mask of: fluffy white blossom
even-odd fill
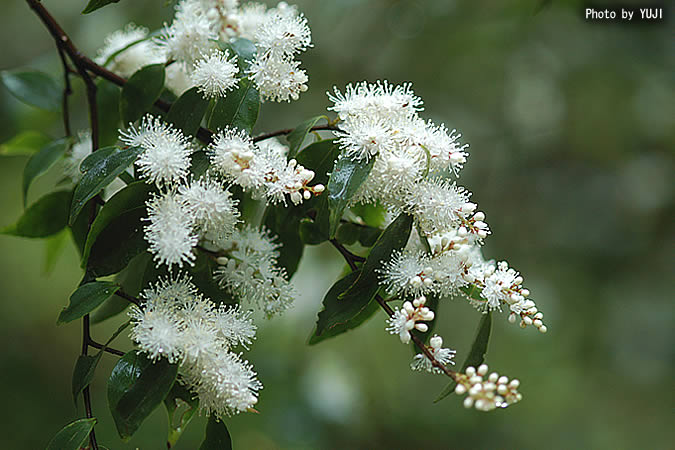
[[[429,345],[428,347],[434,359],[442,365],[455,364],[453,359],[457,351],[442,347],[443,343],[443,339],[439,335],[434,335],[429,341]],[[420,353],[415,355],[411,364],[411,369],[418,371],[425,371],[433,373],[444,373],[440,368],[434,366],[432,361],[423,353]]]
[[[522,394],[517,390],[521,383],[516,379],[510,380],[505,376],[501,376],[497,373],[493,372],[488,375],[488,365],[482,364],[477,369],[471,366],[467,368],[464,374],[457,374],[455,393],[459,395],[468,394],[464,401],[464,407],[469,408],[474,407],[480,411],[490,411],[496,408],[505,408],[512,404],[516,403],[522,399]]]
[[[194,63],[210,50],[216,48],[218,33],[214,31],[213,17],[205,11],[201,0],[182,0],[176,6],[176,11],[172,24],[164,27],[163,34],[156,41],[165,53],[168,59],[172,59],[189,68],[193,67]]]
[[[148,37],[148,30],[143,27],[138,27],[134,24],[130,23],[124,29],[116,31],[106,36],[103,47],[99,49],[95,58],[95,62],[99,64],[107,64],[107,68],[123,77],[128,77],[144,66],[164,62],[164,58],[161,51],[157,47]]]
[[[82,173],[80,170],[80,165],[84,159],[92,153],[92,142],[90,130],[78,132],[77,139],[64,158],[64,174],[76,183],[82,178]]]
[[[426,321],[430,321],[434,319],[434,312],[425,306],[426,298],[422,296],[413,301],[412,303],[408,301],[404,302],[401,308],[394,311],[392,315],[387,320],[388,327],[385,329],[392,334],[397,334],[403,344],[408,344],[411,339],[410,331],[416,329],[421,332],[428,332],[428,325],[421,322]]]
[[[146,115],[137,129],[131,124],[126,132],[120,132],[119,140],[127,145],[141,147],[144,151],[136,161],[136,164],[148,183],[154,183],[160,187],[175,184],[187,176],[190,165],[190,157],[192,149],[188,140],[181,131],[151,115]]]
[[[194,66],[194,70],[190,74],[190,78],[192,82],[206,98],[224,97],[228,91],[234,88],[238,82],[236,75],[239,70],[236,64],[236,56],[230,56],[228,51],[213,50],[209,55],[197,61]]]
[[[147,203],[150,224],[144,227],[145,237],[149,244],[149,251],[154,254],[154,259],[159,264],[165,264],[169,266],[177,263],[181,268],[185,262],[192,265],[195,258],[193,250],[198,242],[198,236],[194,232],[194,220],[188,211],[185,202],[172,191],[164,195],[152,197]]]
[[[424,180],[414,185],[405,200],[407,209],[414,215],[423,230],[429,234],[448,231],[458,227],[462,222],[477,206],[469,201],[471,194],[463,188],[444,179],[433,178]]]
[[[299,99],[300,93],[307,91],[307,87],[308,77],[305,71],[299,67],[300,62],[283,58],[271,54],[266,56],[256,56],[248,70],[251,79],[255,84],[263,98],[269,100],[277,102],[295,100]]]
[[[294,15],[282,14],[277,11],[267,15],[264,22],[259,25],[255,33],[254,39],[260,53],[282,58],[291,57],[295,54],[303,51],[311,46],[311,32],[307,23],[307,19],[301,15]]]
[[[341,120],[347,121],[354,117],[363,116],[377,117],[386,120],[394,121],[407,120],[416,115],[418,111],[422,110],[422,100],[413,93],[411,84],[407,83],[395,86],[386,81],[370,84],[364,81],[355,85],[348,84],[344,94],[334,86],[334,93],[326,93],[334,105],[328,109],[336,112]]]
[[[274,203],[284,202],[287,195],[294,204],[298,204],[324,191],[324,185],[308,186],[314,176],[314,172],[305,168],[293,159],[287,162],[286,155],[288,148],[272,138],[255,145],[245,132],[230,128],[226,128],[216,135],[214,141],[209,147],[210,158],[214,169],[226,178],[241,186],[244,190],[251,191],[256,197],[266,197],[269,202]]]
[[[178,187],[178,195],[186,210],[195,224],[200,235],[205,236],[214,241],[226,239],[233,233],[240,214],[236,207],[238,201],[232,198],[231,193],[224,188],[220,183],[207,176],[197,180],[193,180],[188,184]]]
[[[246,227],[235,232],[228,241],[222,244],[222,248],[227,255],[218,258],[219,267],[216,271],[215,275],[220,284],[243,302],[259,308],[269,317],[277,315],[286,310],[292,304],[295,294],[293,287],[289,284],[285,270],[278,266],[277,259],[279,255],[278,246],[266,230],[260,231],[251,227]]]

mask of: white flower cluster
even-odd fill
[[[142,294],[144,302],[141,307],[133,305],[129,313],[132,319],[131,337],[150,359],[165,358],[170,362],[179,364],[181,378],[200,400],[200,407],[208,413],[219,417],[232,415],[252,408],[257,402],[258,391],[263,387],[248,361],[243,361],[240,354],[233,353],[232,349],[240,344],[246,348],[255,338],[256,327],[252,322],[250,312],[243,312],[237,307],[219,306],[201,295],[188,277],[179,275],[174,278],[160,280],[154,287],[145,290]]]
[[[442,347],[443,343],[443,338],[435,334],[429,341],[428,349],[429,349],[434,359],[439,363],[443,365],[454,364],[453,359],[457,351]],[[411,364],[411,369],[418,371],[425,371],[438,374],[443,373],[441,369],[433,365],[433,362],[424,354],[420,353],[415,355]]]
[[[455,393],[459,395],[468,394],[464,401],[464,407],[469,408],[474,407],[478,410],[483,411],[490,411],[496,408],[504,408],[521,400],[522,396],[517,389],[521,383],[516,379],[510,380],[505,376],[501,376],[495,372],[491,373],[486,377],[488,370],[487,364],[483,364],[477,369],[471,366],[466,369],[465,374],[457,374]]]
[[[279,314],[289,308],[295,296],[294,288],[289,282],[285,270],[278,265],[277,259],[279,255],[277,250],[279,246],[265,229],[261,231],[247,226],[243,229],[235,231],[227,242],[222,243],[223,252],[227,255],[216,258],[219,265],[215,275],[221,286],[227,289],[241,301],[258,307],[265,313],[268,318]]]
[[[130,22],[124,29],[116,31],[105,37],[103,47],[96,53],[95,62],[102,65],[106,64],[108,69],[124,77],[129,77],[135,72],[144,66],[152,64],[165,62],[165,58],[161,51],[149,37],[147,28],[139,27]]]
[[[388,327],[385,329],[392,334],[397,334],[403,344],[408,344],[411,339],[411,330],[416,329],[421,332],[428,332],[428,325],[421,322],[426,321],[430,321],[434,319],[434,312],[425,306],[426,298],[422,296],[413,301],[412,303],[408,301],[404,302],[401,308],[394,311],[392,315],[387,320]]]
[[[226,93],[238,84],[238,79],[235,77],[239,70],[237,65],[235,56],[230,57],[228,50],[223,51],[215,49],[206,57],[197,61],[194,65],[194,69],[190,74],[190,79],[194,85],[199,87],[198,90],[207,98],[225,97]]]
[[[307,186],[314,177],[314,172],[305,168],[293,159],[287,162],[286,155],[288,148],[274,139],[269,139],[261,142],[256,145],[245,132],[230,128],[226,128],[216,135],[214,141],[209,147],[211,162],[215,171],[259,197],[264,197],[271,203],[285,202],[286,194],[294,204],[299,204],[324,191],[324,185]]]

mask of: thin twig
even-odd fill
[[[116,295],[136,305],[136,306],[140,306],[141,304],[141,300],[131,295],[126,293],[120,289],[115,292],[115,296]]]
[[[83,333],[81,354],[87,357],[89,344],[91,340],[90,331],[90,318],[88,313],[83,318],[82,322],[83,326]],[[82,391],[86,417],[89,418],[93,418],[90,390],[88,384]],[[96,439],[93,427],[89,435],[90,441],[90,445],[93,450],[98,450],[99,448]]]
[[[124,356],[125,352],[109,347],[103,344],[97,342],[90,338],[88,345],[92,347],[117,356]]]
[[[70,81],[70,77],[72,70],[69,66],[63,49],[57,44],[57,50],[63,66],[64,74],[64,87],[62,101],[62,107],[64,130],[66,136],[72,136],[70,123],[69,104],[68,98],[72,93],[72,89]]]
[[[253,142],[257,142],[268,139],[273,137],[290,134],[295,128],[287,128],[259,135],[253,138]],[[337,128],[331,125],[318,125],[320,126],[315,126],[310,129],[310,131],[335,130],[337,130]]]

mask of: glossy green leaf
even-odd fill
[[[209,101],[203,98],[203,94],[199,92],[198,87],[193,87],[181,95],[172,105],[166,118],[167,122],[172,124],[177,128],[183,131],[186,136],[194,136],[199,128],[203,117],[209,105]]]
[[[239,86],[236,90],[229,92],[225,98],[218,99],[213,109],[208,125],[209,129],[219,129],[228,126],[245,130],[250,133],[254,126],[257,120],[260,107],[260,97],[258,92],[250,80],[244,78],[239,81]]]
[[[119,108],[121,89],[116,85],[102,78],[96,82],[97,90],[96,98],[98,111],[99,137],[99,146],[102,147],[114,145],[117,142],[119,130],[122,126]]]
[[[29,130],[27,131],[23,131],[4,143],[0,144],[0,155],[5,156],[19,156],[32,155],[39,151],[53,140],[39,131]]]
[[[82,285],[70,296],[70,305],[60,313],[57,324],[67,323],[80,318],[92,311],[113,295],[121,287],[114,283],[102,281],[97,281]]]
[[[125,149],[120,149],[113,147],[108,147],[95,152],[84,160],[81,165],[81,170],[83,164],[86,168],[82,178],[76,187],[74,193],[70,213],[69,223],[72,224],[79,213],[85,204],[107,186],[133,163],[138,156],[142,153],[143,149],[138,147],[133,147]]]
[[[35,238],[41,238],[53,235],[59,232],[67,225],[68,211],[71,200],[72,193],[68,191],[55,191],[44,196],[25,210],[23,214],[16,223],[0,230],[0,234],[5,234],[24,237]]]
[[[82,14],[88,14],[97,10],[109,4],[116,3],[117,3],[121,0],[90,0],[86,7],[85,8],[82,12]]]
[[[132,75],[122,89],[120,99],[119,108],[121,117],[124,123],[133,122],[141,118],[153,105],[155,101],[159,98],[164,86],[165,76],[165,68],[164,64],[154,64],[143,67]]]
[[[476,368],[481,365],[484,361],[490,337],[492,320],[491,319],[491,311],[483,315],[479,324],[477,333],[469,353],[460,371],[464,372],[470,365]],[[438,402],[454,392],[456,386],[456,382],[452,381],[442,391],[434,402]]]
[[[171,390],[164,400],[164,404],[168,417],[169,427],[167,441],[172,448],[175,445],[198,410],[199,404],[199,399],[185,387],[176,380]]]
[[[136,351],[131,351],[123,356],[115,366],[108,381],[107,394],[109,406],[120,437],[126,441],[135,433],[142,423],[150,414],[164,399],[170,391],[176,378],[178,368],[176,364],[171,364],[163,358],[158,359],[154,363],[143,354]]]
[[[371,247],[377,240],[383,231],[379,228],[375,228],[367,226],[362,226],[364,227],[360,227],[360,231],[359,235],[358,240],[364,247]]]
[[[51,273],[54,268],[59,257],[60,257],[65,246],[68,241],[68,233],[66,229],[64,229],[59,232],[49,237],[45,241],[45,256],[43,268],[43,273],[47,275]]]
[[[76,218],[73,224],[70,225],[70,231],[73,241],[80,256],[83,254],[87,236],[89,231],[89,223],[90,217],[98,211],[99,207],[94,198],[86,203]]]
[[[408,240],[412,229],[413,217],[402,212],[385,230],[378,239],[374,245],[364,264],[359,277],[347,291],[340,295],[340,300],[349,301],[356,297],[366,296],[370,299],[376,294],[379,287],[379,281],[377,272],[382,266],[383,262],[390,260],[394,251],[400,250],[404,248]]]
[[[143,227],[143,220],[147,215],[144,208],[138,208],[126,212],[114,218],[96,238],[96,242],[92,245],[87,264],[88,270],[96,276],[100,277],[114,274],[124,269],[134,257],[147,250],[147,243],[144,238]]]
[[[326,115],[313,117],[303,122],[294,129],[286,138],[289,144],[289,148],[288,155],[289,159],[294,158],[300,149],[303,142],[310,131],[321,119],[329,120]]]
[[[102,352],[100,352],[95,355],[79,355],[74,368],[72,379],[72,393],[74,401],[77,405],[77,398],[82,391],[90,384],[94,377],[96,368],[102,356]]]
[[[313,245],[317,245],[328,240],[328,236],[323,232],[318,224],[312,220],[308,218],[303,218],[299,223],[299,232],[300,238],[304,244]]]
[[[327,187],[329,213],[329,222],[330,226],[329,231],[330,236],[334,237],[341,219],[344,211],[351,199],[368,176],[374,164],[375,158],[370,158],[369,161],[357,161],[343,155],[336,160]]]
[[[27,195],[28,190],[34,179],[47,171],[58,159],[62,157],[66,150],[69,142],[67,138],[63,138],[51,142],[30,158],[24,168],[22,186],[23,204],[26,205]]]
[[[213,415],[209,417],[206,428],[205,438],[198,450],[232,450],[232,441],[228,430],[225,424]]]
[[[366,296],[352,297],[346,300],[338,300],[339,296],[349,288],[356,280],[360,276],[360,271],[354,271],[337,281],[329,290],[326,294],[323,300],[323,309],[319,314],[314,334],[310,339],[309,344],[312,345],[330,337],[336,336],[356,327],[372,316],[379,306],[376,302]]]
[[[47,74],[36,71],[4,71],[0,72],[0,78],[5,86],[13,96],[26,104],[50,111],[56,112],[61,109],[62,95],[62,87],[54,78]]]
[[[49,443],[46,448],[48,450],[78,450],[85,446],[90,433],[94,427],[97,420],[94,418],[87,419],[83,418],[74,421],[59,431]]]
[[[101,234],[115,219],[128,212],[141,212],[145,211],[145,202],[153,188],[145,182],[138,181],[130,184],[118,192],[111,198],[106,203],[100,210],[90,228],[84,249],[81,267],[83,268],[87,267],[88,260],[92,246],[96,243],[98,238]]]

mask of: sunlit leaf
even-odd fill
[[[95,418],[83,419],[79,419],[69,424],[57,433],[47,446],[46,450],[80,450],[84,445],[97,420]]]

